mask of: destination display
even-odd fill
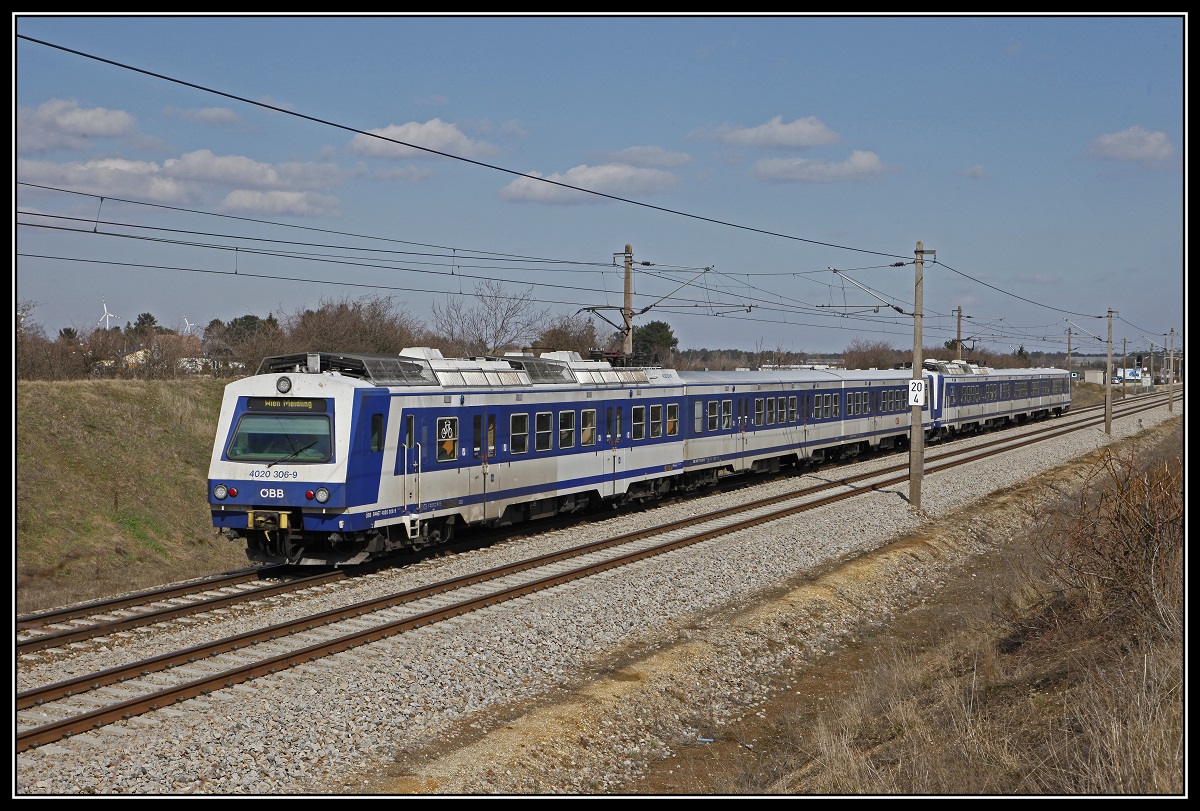
[[[323,399],[297,398],[274,398],[252,397],[247,399],[247,411],[274,411],[323,413],[327,411],[327,402]]]

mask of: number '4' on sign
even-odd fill
[[[926,382],[923,380],[913,380],[909,382],[909,391],[908,402],[909,406],[925,406]]]

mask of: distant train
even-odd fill
[[[213,526],[228,539],[244,543],[250,561],[316,566],[350,566],[402,549],[418,549],[448,540],[462,527],[507,525],[600,505],[650,500],[709,487],[723,475],[780,469],[908,445],[912,369],[876,370],[788,369],[697,373],[663,368],[627,368],[565,352],[454,359],[428,348],[413,348],[396,355],[319,352],[269,357],[254,374],[226,386],[211,458],[208,487]],[[959,433],[1064,414],[1071,405],[1070,374],[1060,369],[990,370],[958,362],[926,361],[923,370],[925,398],[921,413],[925,437],[931,441]]]

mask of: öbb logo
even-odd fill
[[[284,496],[284,490],[276,488],[263,488],[260,492],[260,496],[263,498],[277,498],[282,499]]]

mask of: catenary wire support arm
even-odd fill
[[[694,281],[712,270],[712,266],[703,269],[694,276],[681,284],[673,290],[656,301],[638,311],[638,315],[644,314],[685,287],[690,286]]]
[[[857,282],[842,271],[835,268],[829,268],[833,273],[839,277],[849,282],[878,300],[884,305],[904,315],[912,315],[912,313],[907,313],[901,308],[889,302],[881,297],[873,291]],[[904,263],[897,263],[893,266],[903,266]]]

